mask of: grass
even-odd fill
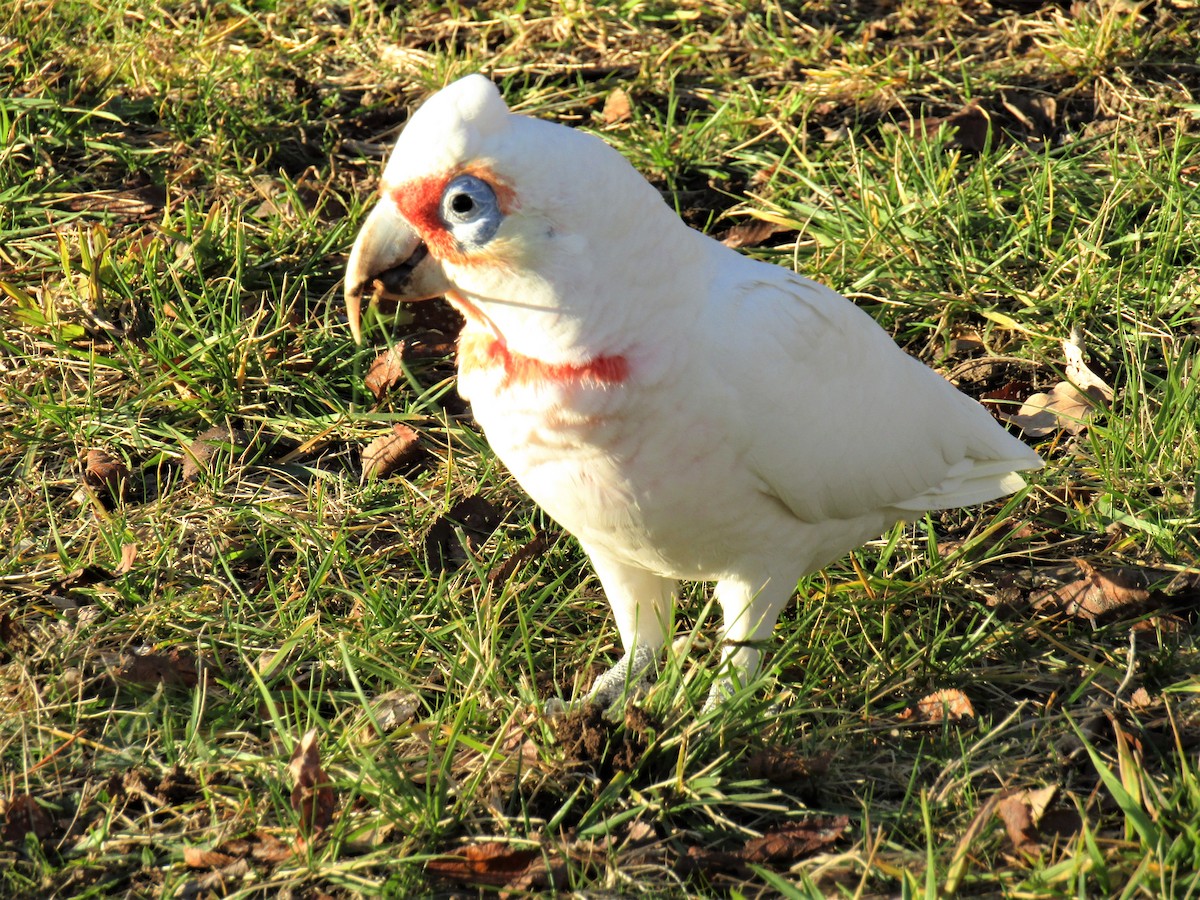
[[[0,864],[0,896],[408,896],[561,889],[591,896],[1196,896],[1200,851],[1196,626],[1200,404],[1194,368],[1200,327],[1200,18],[1190,4],[899,3],[877,10],[839,4],[320,3],[144,4],[22,0],[0,14]],[[354,348],[340,315],[340,270],[404,112],[447,79],[482,68],[521,110],[601,132],[662,189],[690,223],[714,234],[766,217],[783,229],[745,252],[806,272],[855,298],[906,348],[973,394],[1015,403],[1062,380],[1062,342],[1074,329],[1115,397],[1079,435],[1059,429],[1035,442],[1049,464],[1023,496],[902,526],[800,585],[759,688],[702,717],[716,619],[697,586],[677,625],[693,642],[670,656],[658,685],[623,722],[545,719],[545,698],[576,695],[619,651],[605,602],[578,548],[521,495],[457,400],[447,358],[413,356],[403,382],[377,402],[362,385],[375,350]],[[428,455],[408,476],[360,480],[360,451],[398,422],[416,427]],[[295,801],[287,761],[312,728],[335,806],[317,829]],[[1147,591],[1088,615],[1044,596],[1081,578],[1076,558]],[[428,308],[387,317],[370,335],[376,345],[446,326]],[[937,691],[961,691],[974,713],[942,722],[924,720],[917,703]],[[485,497],[499,525],[436,524],[463,497]],[[630,97],[629,120],[605,122],[603,102],[618,87]],[[115,477],[83,472],[91,449],[119,462]],[[478,844],[492,854],[469,873],[460,856]],[[1054,788],[1044,815],[1020,791]]]

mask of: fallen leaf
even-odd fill
[[[500,900],[507,900],[514,895],[526,897],[535,892],[542,894],[550,888],[556,893],[568,885],[568,865],[566,860],[555,856],[547,858],[531,860],[522,873],[506,884],[506,889],[499,893]]]
[[[244,837],[234,838],[224,842],[214,850],[234,859],[243,859],[248,857],[257,861],[273,865],[295,856],[294,848],[268,832],[260,830]]]
[[[825,753],[810,757],[804,756],[789,749],[768,748],[754,753],[747,759],[747,767],[752,777],[765,779],[774,783],[786,783],[806,780],[826,774],[829,769],[833,754]]]
[[[1019,124],[1028,137],[1041,139],[1053,134],[1057,110],[1057,102],[1053,96],[1042,94],[1023,94],[1001,93],[1001,102],[1003,107]]]
[[[378,355],[372,363],[364,380],[366,387],[370,390],[378,401],[394,386],[405,383],[406,379],[403,362],[405,346],[404,342],[400,342]]]
[[[494,505],[482,497],[476,495],[457,501],[448,512],[436,520],[427,533],[425,540],[426,559],[429,567],[443,570],[458,567],[466,561],[467,555],[459,539],[456,528],[461,528],[469,550],[487,539],[500,523],[502,515]]]
[[[654,825],[641,819],[636,819],[626,828],[626,842],[630,844],[639,844],[654,840],[658,837],[657,831]]]
[[[28,632],[20,622],[13,619],[8,611],[0,612],[0,663],[6,662],[12,657],[12,653],[23,651],[28,644],[29,640]]]
[[[99,495],[107,507],[123,500],[127,493],[129,478],[129,470],[123,461],[100,449],[91,449],[86,454],[84,470],[84,483]]]
[[[1088,368],[1083,359],[1082,338],[1078,332],[1074,332],[1062,345],[1066,366],[1066,380],[1053,386],[1049,392],[1040,392],[1028,397],[1015,415],[1001,415],[1002,419],[1020,427],[1027,436],[1037,438],[1062,430],[1070,434],[1079,434],[1084,430],[1096,409],[1105,407],[1113,400],[1114,392],[1103,380]]]
[[[542,857],[539,849],[519,849],[510,844],[501,842],[485,842],[462,846],[455,854],[436,857],[426,862],[426,871],[437,877],[462,883],[506,886],[523,877],[532,863]]]
[[[721,241],[725,245],[733,249],[758,246],[778,233],[792,230],[780,223],[759,219],[752,219],[747,222],[737,224],[727,230]]]
[[[210,850],[197,847],[185,847],[183,852],[184,864],[190,868],[205,869],[222,868],[234,862],[236,857],[214,850]]]
[[[1152,706],[1154,702],[1146,688],[1140,685],[1131,695],[1128,701],[1128,705],[1135,709],[1143,709]]]
[[[281,862],[293,856],[293,849],[283,841],[267,832],[260,831],[255,833],[254,840],[249,849],[250,856],[257,860],[272,864]]]
[[[949,146],[960,148],[970,153],[979,153],[986,149],[992,137],[991,116],[973,100],[958,111],[948,116],[925,116],[905,122],[896,123],[899,130],[909,132],[915,136],[930,139],[936,137],[944,126],[950,133]]]
[[[121,561],[114,571],[114,575],[119,575],[126,574],[132,570],[138,551],[138,545],[133,543],[123,543],[121,549]]]
[[[836,841],[847,826],[849,820],[846,815],[826,818],[816,818],[800,823],[781,827],[748,841],[742,853],[747,862],[760,863],[780,863],[789,864],[811,855]]]
[[[225,426],[214,426],[201,433],[185,450],[182,466],[182,476],[184,481],[191,482],[196,480],[209,468],[209,464],[218,451],[225,450],[239,454],[245,451],[250,442],[249,435],[239,429],[231,429]]]
[[[627,92],[620,88],[616,88],[607,95],[601,115],[604,125],[612,125],[629,120],[632,114],[630,100]]]
[[[1037,827],[1057,794],[1058,789],[1056,785],[1051,785],[1035,790],[1024,789],[1007,794],[999,800],[997,811],[1005,825],[1006,831],[1016,853],[1028,856],[1037,856],[1040,851],[1041,836]]]
[[[1041,611],[1059,611],[1069,616],[1083,618],[1094,623],[1098,617],[1142,604],[1149,600],[1150,593],[1127,577],[1114,573],[1110,574],[1097,569],[1085,560],[1075,558],[1074,562],[1084,576],[1080,579],[1055,589],[1039,591],[1030,596],[1030,602],[1034,609]]]
[[[986,343],[977,332],[969,331],[955,336],[949,343],[947,350],[947,358],[963,358],[985,353],[987,349]]]
[[[382,734],[389,733],[411,720],[420,707],[420,697],[411,691],[401,690],[394,690],[378,696],[371,703],[372,716],[361,715],[360,720],[361,734],[364,740],[374,740]]]
[[[1006,831],[1015,851],[1019,854],[1036,856],[1040,848],[1038,836],[1030,809],[1022,792],[1005,797],[998,805],[997,811],[1005,826]]]
[[[975,712],[969,698],[959,689],[943,689],[930,694],[920,700],[915,710],[910,707],[905,709],[898,718],[902,722],[910,724],[937,724],[945,721],[956,722],[966,718],[975,718]]]
[[[686,871],[699,871],[703,872],[722,871],[739,872],[746,871],[750,865],[768,864],[780,867],[787,867],[826,848],[839,840],[849,823],[849,816],[818,817],[772,829],[760,837],[748,839],[742,848],[733,852],[713,850],[707,847],[689,846],[685,857],[680,859],[680,866]]]
[[[545,530],[539,530],[532,539],[512,554],[502,563],[491,571],[488,575],[488,581],[493,584],[505,584],[523,564],[544,554],[549,547],[549,536]]]
[[[411,474],[424,455],[424,449],[421,444],[418,433],[410,427],[401,423],[397,423],[392,426],[392,432],[374,439],[361,453],[363,477],[368,479],[381,478],[396,472]]]
[[[167,686],[191,688],[197,684],[205,666],[203,661],[187,650],[175,648],[166,653],[153,652],[143,653],[122,653],[109,662],[109,676],[115,680],[129,683],[152,686],[161,683]]]
[[[45,842],[54,834],[55,828],[52,819],[30,794],[15,794],[5,810],[2,837],[4,841],[16,844],[23,844],[26,834],[33,834],[39,843]]]
[[[320,762],[317,729],[311,729],[302,737],[287,766],[294,785],[291,797],[292,806],[299,816],[301,833],[306,836],[320,833],[332,822],[335,804],[335,799],[332,785]]]
[[[1019,408],[1020,398],[1030,396],[1033,387],[1028,381],[1021,379],[1015,379],[1007,382],[1000,387],[984,393],[979,396],[979,402],[989,409],[995,415],[1003,420],[1005,411],[1015,406]]]
[[[251,868],[245,859],[237,859],[225,866],[213,869],[179,886],[178,895],[188,897],[226,896],[230,893],[233,886],[250,874]]]

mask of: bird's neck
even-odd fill
[[[452,292],[447,299],[467,320],[458,342],[458,366],[460,375],[486,374],[496,376],[500,388],[523,387],[615,386],[624,383],[630,374],[629,361],[625,355],[617,353],[600,353],[569,361],[556,361],[513,350],[491,320],[466,298]]]

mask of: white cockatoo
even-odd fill
[[[591,687],[588,701],[609,705],[650,672],[668,639],[678,580],[712,581],[723,618],[722,668],[709,695],[710,706],[756,673],[761,649],[800,579],[907,517],[991,500],[1024,487],[1019,471],[1040,467],[1039,456],[939,375],[903,352],[871,318],[843,296],[794,272],[741,255],[684,224],[658,193],[615,149],[588,133],[510,112],[494,84],[474,74],[443,88],[410,117],[383,172],[379,199],[354,243],[344,284],[349,324],[358,341],[363,294],[413,301],[444,295],[466,320],[458,342],[458,387],[495,452],[533,499],[580,542],[593,564],[613,611],[625,655]]]

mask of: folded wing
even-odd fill
[[[980,503],[1016,491],[1025,483],[1017,472],[1040,467],[1038,454],[1003,429],[979,404],[959,392],[937,373],[905,354],[867,314],[829,289],[781,269],[778,276],[756,265],[741,270],[753,276],[723,292],[735,308],[713,318],[726,324],[712,339],[726,347],[718,355],[733,396],[726,398],[746,462],[764,489],[806,522],[851,518],[886,511],[901,519],[925,511]]]

